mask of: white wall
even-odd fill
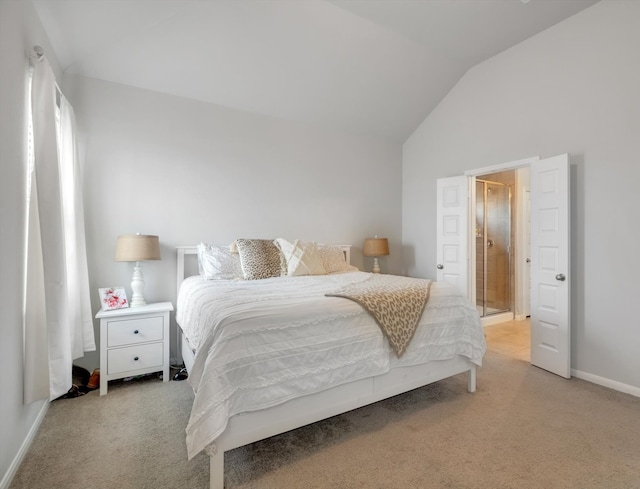
[[[640,229],[637,224],[640,195],[638,188],[640,180],[640,84],[640,1],[605,0],[470,70],[406,142],[403,148],[403,236],[405,268],[408,273],[432,278],[436,276],[435,201],[436,179],[463,173],[467,170],[515,160],[534,155],[547,156],[570,152],[571,163],[572,219],[572,367],[583,377],[640,393],[640,321],[636,310],[639,293],[640,262],[638,256]]]
[[[48,405],[47,401],[34,402],[28,405],[23,404],[22,374],[23,354],[23,337],[22,333],[25,243],[27,140],[26,122],[27,104],[28,57],[34,45],[41,45],[49,55],[49,60],[56,74],[60,74],[57,62],[53,55],[44,31],[30,2],[7,0],[0,0],[0,295],[2,299],[0,310],[0,357],[5,370],[0,378],[0,488],[7,487]]]
[[[392,254],[381,261],[384,270],[399,272],[401,268],[401,145],[262,116],[89,78],[67,75],[63,89],[75,108],[85,169],[85,212],[90,280],[94,310],[98,310],[97,287],[125,285],[130,295],[131,265],[113,261],[116,238],[119,234],[140,232],[160,235],[162,261],[145,263],[146,299],[150,301],[175,300],[175,245],[203,242],[228,244],[237,238],[270,238],[283,237],[353,245],[353,261],[356,266],[371,268],[372,259],[363,259],[361,249],[364,238],[375,234],[389,236]],[[90,369],[99,363],[97,354],[87,354],[86,361],[77,363]]]

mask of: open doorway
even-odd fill
[[[517,231],[526,228],[525,219],[517,220],[514,272],[516,292],[514,316],[524,314],[527,295],[530,301],[530,351],[532,364],[567,378],[571,376],[570,257],[569,158],[568,153],[542,159],[535,157],[467,172],[462,176],[438,178],[436,195],[437,243],[436,280],[450,282],[464,295],[473,299],[477,296],[475,225],[476,177],[507,170],[526,168],[529,172],[530,188],[530,258],[525,242],[520,243],[523,233]],[[525,185],[516,170],[516,189]],[[531,278],[525,282],[526,270]]]
[[[529,303],[530,277],[527,268],[530,264],[529,249],[530,223],[525,209],[527,198],[529,167],[518,169],[508,169],[475,176],[475,198],[472,203],[471,215],[475,217],[475,237],[471,244],[475,246],[475,265],[471,279],[475,281],[475,303],[482,320],[489,348],[529,361],[530,355],[530,324],[528,317],[530,313],[524,310],[524,304]]]

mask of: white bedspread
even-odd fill
[[[188,381],[195,391],[195,398],[187,430],[187,448],[190,459],[211,443],[224,431],[228,420],[232,415],[274,406],[290,399],[362,378],[383,374],[398,365],[410,365],[451,358],[458,354],[468,357],[475,364],[480,365],[486,346],[477,311],[467,299],[462,297],[448,284],[434,282],[420,324],[408,349],[400,359],[396,357],[375,321],[361,306],[347,299],[323,296],[347,285],[369,279],[371,273],[352,272],[321,276],[283,277],[250,281],[211,281],[197,276],[186,279],[180,288],[176,318],[190,344],[198,352]]]

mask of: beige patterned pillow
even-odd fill
[[[322,259],[315,242],[308,242],[296,240],[292,243],[283,238],[279,238],[274,241],[282,253],[286,261],[288,276],[317,275],[322,275],[326,274]]]
[[[358,271],[357,267],[349,265],[346,261],[344,253],[338,246],[322,245],[318,245],[318,250],[321,256],[324,268],[328,274],[341,272],[354,271]]]
[[[272,240],[256,239],[237,239],[236,243],[239,255],[244,278],[248,280],[264,279],[274,277],[278,277],[286,274],[286,264],[279,249]]]

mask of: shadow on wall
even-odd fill
[[[402,256],[403,260],[401,269],[403,275],[407,275],[409,269],[415,266],[415,247],[412,245],[402,245]]]
[[[571,336],[572,348],[571,357],[575,360],[577,338],[584,332],[576,330],[586,323],[585,322],[585,298],[584,275],[580,276],[578,274],[586,269],[584,246],[585,241],[584,230],[586,229],[584,219],[585,213],[577,211],[585,208],[584,192],[577,191],[585,188],[584,175],[584,154],[569,153],[570,163],[569,167],[570,175],[570,205],[571,213],[570,220],[571,224],[570,233],[570,273],[572,277],[571,296],[571,321],[573,330]],[[578,235],[580,229],[582,234]]]

